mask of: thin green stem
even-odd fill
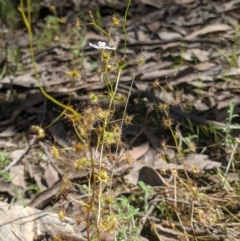
[[[122,119],[121,124],[120,130],[121,130],[123,129],[124,119],[126,115],[127,108],[129,99],[131,94],[132,89],[136,74],[135,73],[131,83],[127,98],[124,110]],[[119,144],[117,144],[116,150],[115,154],[116,152],[116,156],[117,155],[119,147]]]
[[[38,73],[36,64],[35,59],[33,47],[33,38],[32,34],[31,23],[28,21],[32,19],[31,18],[30,14],[28,14],[28,20],[27,18],[25,12],[24,14],[23,5],[23,0],[20,0],[20,5],[18,9],[21,14],[23,20],[27,29],[28,34],[29,38],[29,45],[32,63],[33,65],[36,78],[40,90],[43,95],[48,99],[57,105],[61,107],[66,110],[70,111],[72,113],[77,116],[80,116],[80,114],[71,107],[63,104],[55,99],[45,91],[41,84],[40,77]],[[28,0],[28,11],[30,11],[31,10],[30,5],[31,7],[31,0]]]
[[[124,23],[123,27],[124,35],[125,36],[124,39],[124,55],[126,54],[126,50],[127,38],[126,26],[127,22],[127,18],[129,10],[131,4],[131,0],[129,0],[128,3],[125,13],[124,19]]]
[[[100,27],[94,22],[93,23],[89,23],[88,25],[92,25],[96,27],[96,28],[102,32],[107,36],[110,38],[109,34]]]

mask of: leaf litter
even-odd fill
[[[160,1],[134,1],[127,28],[129,48],[128,59],[136,59],[140,51],[146,51],[145,65],[140,69],[132,93],[151,91],[155,95],[165,95],[165,98],[174,102],[177,92],[181,92],[180,101],[176,104],[182,112],[187,114],[185,119],[174,114],[174,128],[180,122],[188,126],[181,129],[180,141],[186,150],[192,142],[181,137],[191,135],[193,129],[205,131],[204,126],[193,121],[197,118],[205,118],[223,123],[229,116],[228,110],[231,100],[236,106],[234,113],[239,114],[239,52],[232,47],[239,44],[238,33],[235,24],[239,19],[238,12],[238,1]],[[155,194],[148,198],[149,203],[156,202],[174,213],[155,217],[149,214],[148,219],[159,240],[178,240],[184,232],[188,234],[188,240],[237,240],[239,232],[234,224],[238,222],[239,198],[233,190],[239,185],[239,178],[230,179],[230,175],[222,176],[218,170],[225,167],[230,158],[229,153],[233,149],[231,142],[224,148],[218,145],[215,138],[227,134],[219,130],[210,134],[210,139],[203,135],[199,135],[195,153],[189,151],[182,156],[178,156],[170,132],[164,128],[160,116],[154,116],[154,111],[147,116],[147,108],[156,105],[149,98],[147,102],[137,98],[129,102],[129,112],[133,112],[138,119],[134,119],[132,124],[139,135],[135,142],[131,143],[133,136],[132,132],[126,132],[126,140],[130,142],[128,153],[132,156],[133,166],[126,175],[124,168],[118,170],[124,174],[123,182],[133,185],[136,189],[129,187],[130,192],[137,198],[141,191],[137,184],[139,180],[154,188]],[[22,149],[18,147],[23,142],[17,138],[17,133],[28,140],[32,137],[27,130],[30,124],[24,125],[20,123],[30,117],[31,124],[39,124],[39,114],[43,109],[42,97],[39,92],[27,49],[29,43],[26,35],[20,31],[15,35],[20,37],[10,40],[8,46],[21,48],[20,66],[25,68],[14,71],[16,63],[8,57],[11,73],[5,74],[0,83],[1,91],[6,91],[11,85],[17,95],[22,95],[22,103],[18,105],[1,100],[0,134],[1,139],[5,142],[0,148],[13,154],[30,146],[30,150],[11,157],[11,161],[17,158],[19,162],[10,168],[11,181],[1,180],[1,193],[6,201],[1,204],[2,208],[0,230],[10,237],[12,233],[7,223],[13,219],[12,212],[7,203],[10,199],[19,201],[14,184],[20,187],[22,200],[30,203],[30,207],[36,207],[43,210],[51,207],[52,200],[59,201],[56,197],[60,188],[58,184],[59,174],[44,157],[44,153],[37,144],[29,145],[26,141]],[[45,76],[44,88],[61,101],[71,93],[74,101],[87,99],[86,90],[104,91],[105,85],[99,81],[99,76],[92,72],[89,64],[82,76],[77,79],[75,88],[71,88],[71,79],[65,72],[69,70],[66,66],[78,68],[77,55],[73,52],[79,50],[78,43],[73,43],[72,39],[76,39],[74,34],[70,36],[66,35],[65,44],[51,44],[39,50],[35,49],[37,64],[40,74]],[[88,47],[87,42],[107,41],[104,37],[90,31],[85,33],[88,39],[83,49],[87,63],[96,62],[97,51]],[[122,84],[118,91],[125,94],[134,71],[134,65],[132,62],[123,72]],[[38,211],[28,208],[23,210],[21,206],[15,206],[18,219]],[[157,79],[166,91],[161,93],[153,91],[153,82]],[[118,51],[123,51],[124,36],[113,30],[113,34],[119,37]],[[72,132],[59,128],[54,131],[70,137],[74,143]],[[38,194],[25,188],[32,183],[40,190]],[[54,141],[58,145],[58,135],[50,134],[47,143]],[[237,174],[239,163],[237,154],[235,158],[236,169],[228,174]],[[48,105],[48,118],[53,111],[59,112],[54,106]],[[25,232],[30,227],[24,227],[24,234],[29,241],[34,234]],[[62,150],[61,154],[67,159],[75,154]],[[84,184],[84,175],[79,175],[69,180],[81,180]],[[102,17],[103,24],[108,25],[108,15]],[[67,237],[77,240],[74,231]],[[99,7],[106,7],[105,1],[99,1]],[[233,123],[239,123],[239,117],[234,117]],[[239,133],[235,131],[232,136],[236,139]],[[1,46],[6,46],[6,42],[1,39]],[[187,212],[192,213],[192,223]],[[232,215],[223,214],[227,209]],[[11,37],[9,32],[6,37],[6,41]],[[75,14],[69,9],[69,15]],[[193,122],[191,126],[186,118]],[[64,164],[60,169],[65,170]],[[94,8],[94,4],[87,9]],[[55,165],[59,164],[55,159]],[[74,222],[70,218],[68,222]],[[164,148],[166,142],[168,147]]]

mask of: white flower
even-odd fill
[[[103,49],[116,50],[116,48],[114,47],[108,46],[107,47],[105,42],[103,42],[99,41],[98,44],[99,45],[97,45],[90,43],[88,44],[92,47],[98,49]]]

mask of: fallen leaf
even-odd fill
[[[135,160],[139,159],[142,156],[148,151],[149,147],[149,142],[146,142],[142,144],[136,147],[135,147],[131,150],[129,150],[129,153],[132,159]]]
[[[141,3],[155,7],[159,9],[161,9],[163,5],[162,2],[163,1],[149,0],[140,0]]]
[[[209,52],[204,50],[196,49],[192,49],[190,50],[193,54],[200,62],[204,62],[208,60],[209,58]]]
[[[166,79],[166,77],[171,78],[169,77],[173,77],[177,75],[182,71],[190,67],[186,66],[181,66],[181,67],[173,69],[156,70],[149,73],[150,72],[146,72],[142,74],[141,79],[142,80],[152,80],[157,78],[162,79]]]
[[[54,184],[59,180],[59,176],[57,171],[51,166],[53,165],[48,164],[46,168],[44,173],[43,178],[46,182],[48,187],[54,186],[52,185]]]
[[[192,154],[190,155],[184,159],[183,163],[189,167],[195,166],[199,168],[198,169],[203,171],[206,170],[212,170],[210,169],[221,167],[222,164],[219,162],[213,161],[209,159],[208,155],[200,154]]]
[[[213,25],[209,25],[205,27],[203,27],[203,28],[192,33],[184,38],[188,40],[193,39],[199,36],[200,35],[205,35],[209,33],[217,32],[222,31],[227,31],[232,29],[229,25],[223,24],[211,24]]]
[[[148,28],[151,32],[156,33],[159,28],[161,25],[160,21],[154,21],[150,23],[147,25]]]
[[[13,151],[12,151],[10,155],[10,158],[14,160],[17,158],[18,158],[23,155],[23,153],[26,151],[23,149],[18,149]]]
[[[210,69],[216,66],[216,64],[215,63],[207,62],[202,62],[204,63],[200,63],[194,66],[194,70],[195,69],[199,71],[205,71]]]
[[[207,111],[212,107],[208,104],[204,103],[202,99],[196,99],[198,100],[194,101],[194,108],[195,106],[196,110],[201,111]]]
[[[16,135],[16,131],[14,126],[10,125],[12,126],[8,126],[5,130],[0,133],[0,137],[11,137],[15,135]],[[0,124],[2,124],[1,122]]]
[[[153,165],[156,154],[156,152],[153,148],[149,148],[149,149],[145,155],[144,154],[144,158],[140,158],[140,159],[134,162],[130,173],[124,176],[124,179],[129,183],[134,184],[132,185],[137,185],[138,180],[139,176],[139,172],[142,167],[145,166],[151,166]]]
[[[217,168],[222,166],[223,165],[219,162],[214,161],[210,160],[208,156],[203,154],[191,154],[185,158],[181,163],[168,163],[162,159],[157,155],[156,154],[154,165],[157,169],[163,169],[170,170],[174,169],[179,170],[185,170],[192,171],[192,167],[196,167],[197,168],[201,171],[209,170],[212,169]]]
[[[144,32],[145,31],[140,30],[138,31],[137,32],[138,38],[140,42],[146,42],[144,43],[148,42],[151,42],[151,39],[149,39],[149,35]]]
[[[161,239],[158,240],[162,240],[162,237],[167,238],[165,237],[169,238],[167,240],[175,241],[179,240],[179,232],[173,229],[164,227],[160,224],[155,224],[155,229],[156,227],[157,232]]]
[[[181,34],[174,32],[168,32],[160,31],[162,32],[158,33],[159,38],[163,40],[169,40],[178,39],[182,37]]]
[[[28,175],[35,180],[35,181],[37,185],[40,190],[41,191],[45,190],[47,187],[43,185],[42,181],[42,177],[44,173],[44,168],[43,168],[39,165],[35,165],[28,162],[26,163],[25,163],[27,171],[28,171]]]
[[[17,76],[16,77],[14,76],[9,77],[9,76],[4,77],[1,81],[2,84],[10,84],[24,87],[29,87],[34,88],[38,87],[38,84],[35,78],[28,72],[23,75]]]
[[[61,183],[59,182],[57,183],[56,183],[52,186],[51,187],[41,191],[41,192],[34,196],[34,197],[30,202],[28,205],[28,206],[40,209],[43,209],[49,205],[51,201],[59,192],[61,187]]]
[[[0,141],[0,148],[4,149],[11,148],[15,147],[16,149],[17,145],[11,142],[7,141]],[[0,134],[1,136],[1,132]]]
[[[178,4],[182,5],[187,4],[193,3],[196,1],[194,0],[174,0],[175,3]]]
[[[240,67],[240,54],[237,59],[237,65],[239,69]]]
[[[15,165],[10,168],[10,176],[13,184],[14,184],[19,187],[19,186],[23,188],[24,189],[26,188],[25,177],[24,179],[25,175],[25,166],[23,165]]]

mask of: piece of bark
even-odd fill
[[[86,241],[86,239],[82,236],[81,231],[83,227],[78,226],[74,220],[67,217],[61,222],[57,214],[48,212],[44,212],[34,208],[29,207],[17,206],[11,206],[8,204],[0,201],[0,240],[6,240],[6,236],[8,241],[14,241],[18,240],[25,241],[31,241],[35,240],[40,237],[44,237],[47,235],[53,237],[59,235],[62,239],[66,240],[79,241]]]

